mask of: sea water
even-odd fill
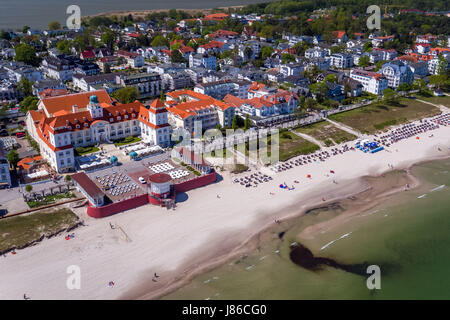
[[[412,168],[412,173],[422,181],[421,186],[412,190],[395,194],[379,205],[328,231],[318,233],[312,240],[302,239],[299,235],[304,228],[312,224],[332,218],[342,213],[342,208],[327,210],[315,210],[295,220],[281,240],[274,234],[256,250],[197,277],[189,284],[168,295],[164,299],[379,299],[450,299],[450,160],[441,160],[418,165]],[[368,290],[367,279],[371,274],[361,276],[329,267],[323,267],[321,271],[310,271],[296,265],[289,258],[290,244],[294,242],[299,242],[312,250],[315,256],[331,258],[341,263],[352,264],[367,263],[380,266],[381,274],[380,281],[382,289]]]

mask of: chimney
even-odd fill
[[[73,105],[72,108],[72,112],[74,113],[78,112],[78,106],[77,105]]]

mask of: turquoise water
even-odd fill
[[[299,237],[300,231],[310,224],[328,219],[340,214],[339,210],[316,211],[296,220],[294,225],[287,231],[282,241],[277,238],[277,230],[268,231],[264,242],[258,250],[199,276],[186,286],[165,297],[167,299],[450,299],[450,159],[420,165],[413,168],[413,173],[424,182],[419,188],[392,196],[385,202],[340,226],[317,236],[314,240],[306,240]],[[322,271],[317,272],[309,271],[292,263],[289,258],[289,244],[294,241],[298,241],[310,248],[316,256],[332,258],[341,263],[367,263],[379,265],[381,269],[381,290],[367,290],[366,277],[349,273],[329,267],[324,267]],[[346,234],[350,235],[334,242],[324,249],[320,250],[324,245]]]

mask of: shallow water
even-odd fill
[[[209,272],[198,276],[189,284],[165,297],[165,299],[376,299],[450,299],[450,293],[450,169],[450,160],[443,160],[415,166],[412,171],[423,183],[419,188],[391,196],[388,200],[340,226],[319,234],[312,240],[303,239],[298,236],[306,226],[338,216],[344,209],[338,206],[330,208],[312,211],[300,218],[296,219],[280,240],[278,230],[267,231],[266,236],[267,240],[262,243],[259,249]],[[367,276],[362,276],[324,265],[320,271],[311,271],[294,264],[290,259],[290,244],[295,242],[300,242],[312,251],[315,257],[329,258],[344,264],[361,264],[366,263],[379,265],[381,269],[381,290],[369,290],[366,285]]]

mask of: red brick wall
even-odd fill
[[[92,217],[97,218],[101,218],[138,207],[147,204],[149,201],[147,193],[133,198],[100,207],[93,207],[89,204],[87,208],[87,214]]]
[[[180,183],[175,185],[174,187],[176,192],[186,192],[193,189],[197,188],[202,187],[215,182],[216,180],[216,174],[214,170],[212,173],[199,177],[195,179]]]

